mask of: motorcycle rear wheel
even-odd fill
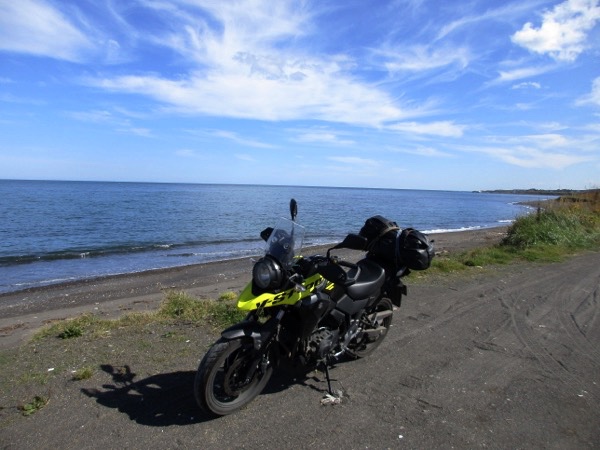
[[[362,333],[349,344],[347,352],[352,356],[359,358],[365,357],[371,354],[382,342],[387,334],[392,322],[393,314],[388,315],[390,316],[385,317],[379,325],[380,329],[379,333],[375,336],[371,336],[366,333]],[[393,305],[390,299],[386,298],[382,298],[373,309],[373,310],[366,313],[371,321],[376,313],[387,311],[393,311]],[[366,332],[373,328],[365,328]]]
[[[220,339],[211,347],[200,363],[194,380],[194,393],[197,404],[204,412],[214,415],[221,416],[233,413],[249,403],[264,389],[272,374],[272,367],[261,362],[252,377],[248,379],[248,372],[251,366],[256,363],[255,353],[251,345],[246,345],[239,339],[232,340]]]

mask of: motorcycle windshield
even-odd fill
[[[279,220],[268,239],[266,245],[266,254],[274,257],[285,269],[290,269],[294,262],[295,256],[300,254],[302,248],[305,232],[304,227],[290,220],[283,218]]]

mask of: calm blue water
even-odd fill
[[[199,263],[260,254],[263,246],[258,233],[281,217],[288,217],[289,198],[295,198],[299,205],[298,222],[307,228],[307,245],[335,242],[350,232],[357,232],[369,216],[380,214],[397,221],[401,227],[411,226],[430,233],[490,227],[506,224],[528,210],[514,203],[542,197],[461,192],[303,187],[130,183],[25,181],[0,180],[0,293],[77,279]]]

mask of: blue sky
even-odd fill
[[[268,184],[463,190],[507,188],[600,188],[600,0],[484,0],[308,1],[237,0],[0,0],[0,179],[36,179]]]

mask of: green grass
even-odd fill
[[[21,406],[20,408],[24,416],[29,416],[33,414],[41,409],[47,405],[49,401],[49,398],[44,396],[35,396],[32,401]]]
[[[562,208],[540,211],[536,214],[519,218],[509,230],[508,234],[502,243],[502,245],[522,250],[538,247],[544,249],[551,247],[557,247],[567,251],[584,249],[588,247],[596,247],[600,242],[600,221],[597,214],[593,214],[588,212],[569,208]]]
[[[229,292],[220,296],[216,301],[208,300],[197,300],[183,292],[174,291],[167,294],[166,300],[162,305],[158,312],[158,316],[164,319],[181,320],[191,322],[202,322],[210,324],[217,328],[222,328],[227,326],[232,323],[242,320],[246,316],[236,308],[235,301],[237,294]]]
[[[74,372],[72,379],[75,381],[79,381],[86,380],[92,377],[94,373],[94,372],[93,368],[89,367],[84,367]]]
[[[482,267],[508,264],[520,261],[539,262],[557,262],[574,253],[585,249],[600,250],[600,190],[547,203],[544,209],[540,209],[535,213],[518,218],[508,230],[507,235],[499,245],[476,249],[450,256],[441,256],[434,258],[432,266],[421,278],[429,274],[442,274],[459,272],[474,267]]]
[[[215,328],[220,329],[243,319],[246,315],[236,308],[237,293],[231,292],[224,293],[216,300],[196,299],[181,291],[172,291],[167,294],[158,311],[154,312],[125,314],[118,319],[103,319],[91,314],[85,314],[72,319],[62,320],[52,324],[38,332],[33,339],[37,340],[52,337],[63,339],[75,339],[84,335],[93,338],[101,338],[113,330],[126,327],[139,327],[158,322],[166,323],[171,322],[201,323],[210,325]]]

